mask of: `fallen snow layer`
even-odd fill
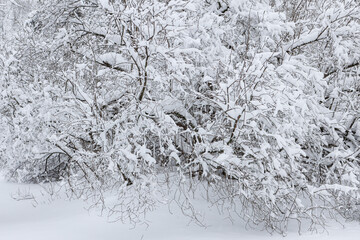
[[[217,214],[215,210],[211,210],[207,211],[206,223],[209,225],[206,229],[193,224],[188,224],[190,220],[175,211],[171,215],[166,207],[161,208],[149,214],[150,227],[139,226],[134,229],[130,226],[119,223],[108,223],[104,217],[100,217],[94,212],[89,212],[84,209],[85,205],[82,201],[68,201],[57,199],[50,203],[42,202],[33,207],[34,201],[30,200],[16,201],[11,197],[19,191],[24,192],[32,191],[39,194],[39,186],[23,185],[6,183],[4,180],[0,179],[0,240],[138,240],[142,239],[147,240],[213,240],[217,239],[224,240],[263,240],[267,239],[276,240],[360,240],[360,225],[357,223],[347,223],[345,229],[337,224],[332,224],[329,228],[327,233],[305,233],[299,237],[295,229],[289,233],[287,237],[276,235],[271,236],[266,232],[245,229],[245,224],[239,221],[232,224]],[[37,201],[44,201],[45,197],[41,199]]]

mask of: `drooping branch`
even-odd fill
[[[301,47],[308,45],[321,40],[325,39],[324,34],[328,28],[328,26],[327,26],[317,33],[316,32],[312,33],[309,34],[299,39],[299,40],[292,44],[284,48],[287,53],[291,53],[294,50]]]
[[[75,51],[71,46],[71,51],[76,54],[86,58],[89,60],[91,60],[100,65],[117,71],[123,72],[127,72],[127,69],[126,69],[122,67],[111,64],[109,62],[105,61],[100,61],[96,59],[93,59],[85,54],[81,53],[77,51]]]
[[[344,71],[350,69],[354,67],[356,67],[360,65],[360,61],[356,61],[352,63],[345,66],[341,71]],[[324,78],[326,78],[331,75],[339,71],[337,69],[333,69],[335,70],[332,70],[324,74]]]

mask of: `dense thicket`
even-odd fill
[[[348,219],[359,218],[360,108],[360,9],[358,0],[293,0],[289,1],[195,0],[52,0],[38,2],[35,9],[13,39],[0,49],[1,87],[0,105],[2,130],[0,154],[1,163],[8,171],[9,178],[27,182],[59,182],[72,196],[89,198],[123,220],[137,221],[139,213],[151,209],[156,202],[163,200],[165,183],[176,186],[179,202],[185,211],[192,210],[189,191],[205,187],[210,194],[208,201],[230,208],[252,223],[260,224],[270,231],[285,232],[289,220],[311,220],[312,226],[323,225],[326,218],[340,214]],[[110,192],[118,198],[108,204],[104,195]]]

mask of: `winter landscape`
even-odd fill
[[[354,240],[360,237],[360,0],[0,0],[0,240],[47,239],[63,240],[168,239],[299,239]]]

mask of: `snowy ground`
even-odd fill
[[[79,201],[72,201],[56,200],[50,203],[44,203],[33,206],[34,201],[15,201],[12,197],[19,189],[23,192],[31,189],[35,192],[38,192],[38,187],[34,186],[13,184],[7,183],[0,178],[0,240],[134,240],[159,240],[163,239],[170,240],[213,240],[217,239],[226,240],[237,240],[241,239],[258,240],[268,239],[275,240],[291,240],[295,239],[304,240],[356,240],[360,239],[360,225],[357,223],[351,223],[347,224],[345,229],[336,224],[330,225],[328,233],[315,234],[313,233],[305,233],[300,237],[295,230],[289,233],[287,237],[276,235],[271,236],[266,232],[251,230],[246,230],[244,224],[240,221],[233,224],[225,220],[214,211],[208,211],[206,224],[211,225],[206,228],[202,228],[194,224],[188,224],[189,220],[180,214],[170,214],[166,207],[157,210],[149,215],[149,219],[151,223],[149,227],[139,226],[133,230],[130,226],[119,223],[108,223],[105,218],[97,216],[95,212],[90,213],[84,209],[85,204]]]

